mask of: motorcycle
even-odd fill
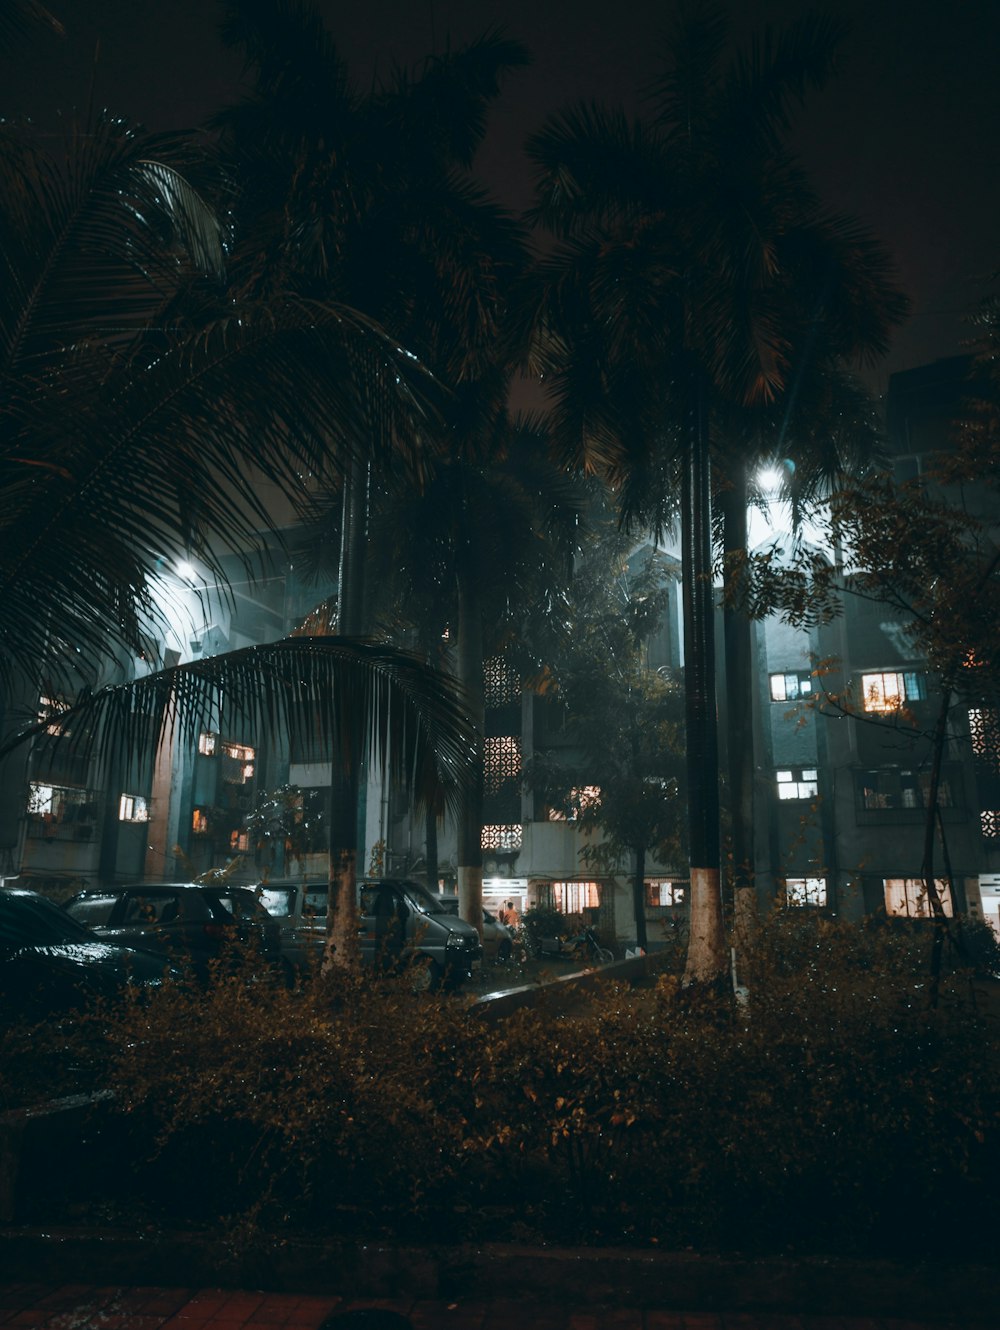
[[[588,965],[601,965],[610,964],[614,959],[613,953],[601,945],[593,929],[589,926],[583,928],[579,933],[568,938],[559,937],[539,939],[539,957],[571,961]]]

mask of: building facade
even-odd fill
[[[754,624],[755,878],[759,900],[856,919],[875,913],[917,916],[929,910],[921,878],[932,721],[939,703],[935,680],[909,644],[901,621],[884,606],[848,594],[842,615],[822,627],[797,631],[775,618]],[[111,881],[177,879],[234,861],[238,880],[300,872],[322,879],[328,871],[324,816],[330,797],[330,755],[306,740],[266,742],[219,717],[188,752],[168,747],[136,772],[102,773],[74,759],[27,753],[8,760],[0,776],[0,866],[3,876],[58,892]],[[524,785],[521,773],[536,754],[561,755],[587,790],[588,776],[548,700],[524,690],[510,666],[498,657],[486,669],[484,900],[488,908],[546,906],[594,919],[607,941],[627,942],[636,936],[630,862],[597,875],[583,866],[581,831]],[[982,917],[1000,929],[1000,716],[986,706],[953,715],[940,795],[936,848],[946,909]],[[306,583],[276,557],[273,571],[251,584],[236,579],[227,605],[206,598],[204,588],[174,575],[163,653],[166,660],[186,660],[288,635],[331,588]],[[432,862],[440,889],[454,890],[455,828],[412,811],[408,797],[368,771],[358,815],[360,871],[426,876]],[[929,454],[945,446],[964,391],[967,361],[957,359],[892,377],[885,419],[897,477],[920,476]],[[645,903],[650,946],[669,940],[685,920],[686,885],[684,865],[652,862],[646,868]],[[679,584],[671,575],[663,623],[648,645],[649,669],[683,667]],[[250,815],[277,792],[291,831],[262,841],[247,827]],[[718,697],[724,714],[727,692],[722,678]]]

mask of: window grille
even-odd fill
[[[551,883],[552,898],[555,908],[567,914],[577,914],[588,908],[598,908],[600,903],[598,885],[596,881],[564,881]]]
[[[984,839],[993,840],[1000,839],[1000,810],[983,810],[980,814],[982,835]]]
[[[482,829],[481,846],[483,850],[499,851],[508,850],[520,850],[523,842],[523,828],[520,824],[494,825],[484,825]]]
[[[498,708],[506,706],[518,700],[520,696],[520,682],[517,675],[502,657],[493,657],[485,663],[483,668],[484,702],[487,707]]]
[[[50,839],[91,838],[96,823],[99,796],[95,791],[87,788],[32,781],[29,785],[29,795],[26,808],[29,836]]]
[[[1000,714],[996,709],[976,708],[968,711],[972,751],[976,766],[996,775],[1000,775]]]
[[[497,795],[510,783],[518,780],[521,773],[521,741],[515,736],[499,736],[484,739],[484,794],[489,795]]]

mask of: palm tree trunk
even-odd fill
[[[702,375],[696,369],[693,373],[686,455],[682,481],[682,567],[683,583],[690,888],[690,933],[684,983],[714,983],[726,973],[727,961],[721,899],[718,778],[719,762],[715,682],[714,600],[712,580],[712,558],[708,408]]]
[[[474,780],[463,792],[458,827],[457,882],[460,914],[483,935],[482,899],[483,869],[482,832],[484,791],[483,742],[485,715],[483,684],[483,633],[482,614],[476,570],[468,561],[458,569],[458,677],[466,692],[480,749],[480,761],[476,764]]]
[[[436,809],[429,803],[425,810],[425,870],[427,886],[429,890],[436,893],[439,889],[438,845],[438,817]]]
[[[354,970],[360,967],[357,919],[358,810],[360,787],[361,745],[361,719],[359,715],[340,761],[334,760],[331,767],[330,815],[329,901],[324,969],[332,965]],[[358,637],[364,632],[365,579],[365,552],[368,504],[368,463],[360,457],[353,457],[344,480],[339,578],[338,635]]]
[[[723,517],[726,590],[724,602],[724,633],[726,705],[726,725],[734,899],[734,924],[737,937],[743,940],[752,928],[755,915],[755,857],[752,636],[751,621],[743,610],[748,536],[748,482],[745,458],[733,459],[729,473],[730,488],[720,496]]]

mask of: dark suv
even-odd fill
[[[200,978],[208,975],[210,962],[219,958],[230,943],[256,946],[265,965],[280,965],[280,928],[249,887],[190,883],[145,883],[82,892],[64,904],[66,913],[100,937],[124,945],[162,953],[177,962],[191,964]]]

